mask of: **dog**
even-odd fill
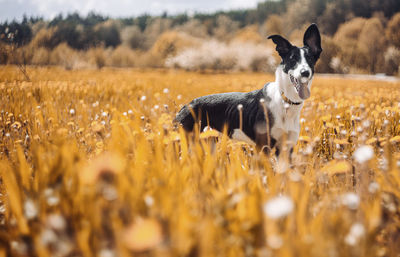
[[[276,46],[276,50],[281,58],[281,62],[275,71],[276,81],[265,84],[262,89],[245,93],[237,92],[216,94],[200,97],[193,100],[179,111],[175,119],[187,132],[192,132],[197,121],[201,132],[207,126],[222,132],[226,131],[231,138],[246,141],[256,146],[258,150],[268,153],[275,148],[275,154],[278,158],[282,150],[289,148],[291,154],[299,136],[300,130],[300,113],[305,100],[309,98],[314,72],[314,67],[322,52],[320,32],[316,24],[311,24],[305,32],[303,40],[304,47],[296,47],[283,37],[279,35],[272,35],[268,37]]]

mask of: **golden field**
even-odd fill
[[[202,133],[191,140],[171,122],[179,108],[193,98],[210,93],[254,90],[273,80],[273,75],[248,73],[212,74],[165,70],[141,70],[113,69],[68,71],[58,68],[27,68],[32,82],[26,82],[16,66],[2,66],[0,72],[0,256],[289,256],[399,256],[400,248],[400,83],[316,77],[313,83],[312,95],[303,108],[301,137],[295,149],[292,166],[283,168],[245,144],[220,135],[217,141],[213,132]]]

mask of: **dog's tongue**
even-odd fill
[[[302,98],[304,100],[309,98],[310,96],[310,91],[308,87],[308,84],[306,83],[304,84],[300,84],[299,91],[298,93],[301,99]]]

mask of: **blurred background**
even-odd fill
[[[313,22],[317,23],[322,34],[323,53],[315,71],[321,73],[339,73],[400,75],[400,0],[299,0],[241,1],[235,0],[213,1],[193,1],[173,0],[164,2],[151,0],[147,1],[78,1],[0,0],[2,7],[0,11],[0,64],[33,65],[55,65],[70,69],[114,67],[167,68],[179,68],[189,70],[244,71],[273,72],[279,60],[272,43],[266,37],[272,34],[281,34],[297,45],[302,45],[302,37],[307,26]]]

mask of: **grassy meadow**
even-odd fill
[[[314,78],[311,99],[306,101],[302,112],[300,140],[295,148],[292,166],[277,166],[270,158],[256,152],[251,146],[211,132],[198,133],[192,141],[171,122],[180,107],[195,97],[212,93],[254,90],[275,79],[273,75],[256,73],[199,73],[169,70],[112,69],[69,71],[56,67],[28,68],[29,83],[15,66],[1,66],[0,75],[0,256],[266,256],[399,256],[400,250],[400,82],[367,81],[333,78]]]

